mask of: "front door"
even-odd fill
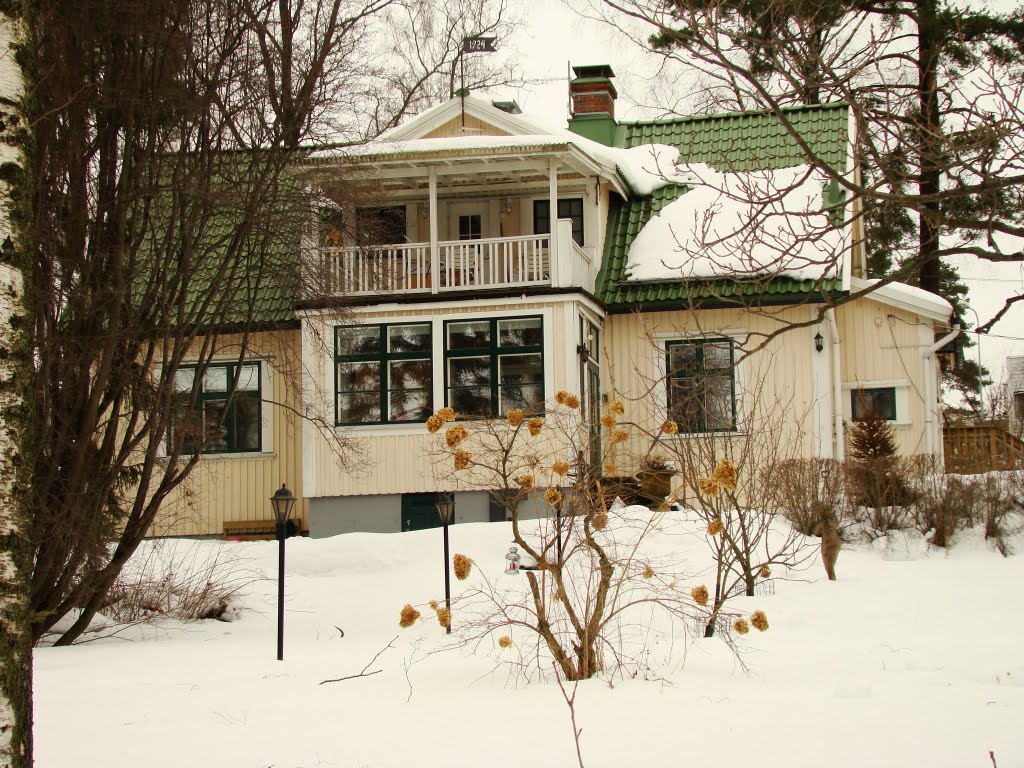
[[[449,203],[449,223],[448,240],[459,241],[484,239],[493,236],[490,230],[489,205],[484,201]]]
[[[401,531],[412,531],[440,527],[441,523],[436,506],[439,494],[433,493],[407,493],[402,495],[401,505],[402,521]]]

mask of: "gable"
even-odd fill
[[[406,141],[432,137],[445,137],[471,135],[533,135],[546,134],[550,131],[533,123],[519,115],[514,115],[497,108],[488,99],[470,95],[463,97],[455,97],[413,118],[380,136],[379,141],[389,142]],[[484,128],[486,133],[478,134],[460,131],[464,118],[468,128],[473,120],[474,126]],[[460,130],[456,133],[436,133],[451,130],[455,124]]]
[[[467,135],[484,136],[506,136],[510,133],[469,113],[452,119],[426,134],[421,138],[447,138]]]

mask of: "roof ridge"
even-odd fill
[[[729,118],[738,118],[758,116],[774,116],[778,113],[775,109],[767,108],[766,109],[737,111],[729,111],[707,114],[688,115],[675,117],[647,120],[625,121],[619,121],[620,126],[627,129],[638,127],[696,122],[707,120]],[[840,108],[849,108],[849,102],[841,100],[822,104],[808,105],[793,105],[780,108],[782,112],[822,111]]]

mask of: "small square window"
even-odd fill
[[[895,421],[897,417],[896,408],[896,396],[894,387],[885,387],[881,388],[875,388],[852,390],[851,395],[852,416],[855,421],[860,420],[872,411],[877,414],[888,421]]]

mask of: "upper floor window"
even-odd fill
[[[730,431],[736,428],[736,391],[733,341],[725,338],[683,340],[666,342],[667,398],[669,418],[677,422],[680,432],[699,432]]]
[[[320,244],[325,247],[340,247],[353,244],[363,246],[401,244],[407,242],[406,215],[405,206],[388,206],[382,207],[356,209],[354,213],[350,210],[346,212],[338,209],[324,208],[320,210]]]
[[[851,390],[851,412],[854,420],[859,420],[872,411],[886,420],[897,421],[896,387],[873,388]]]
[[[519,408],[529,413],[542,411],[544,396],[543,361],[543,324],[540,316],[522,318],[455,320],[445,321],[445,351],[447,402],[459,415],[488,417],[494,415],[505,415],[510,409]]]
[[[558,219],[570,219],[572,223],[572,238],[578,245],[584,246],[583,198],[572,198],[570,199],[559,199],[557,203]],[[535,200],[533,204],[534,234],[543,234],[551,232],[551,221],[549,200]]]
[[[197,366],[182,366],[175,372],[175,389],[180,399],[191,406],[185,415],[177,418],[173,432],[174,439],[180,440],[179,450],[183,453],[218,453],[257,452],[262,449],[262,402],[261,367],[259,363],[212,363],[207,365],[197,386],[196,378],[198,370]],[[189,398],[194,392],[195,400],[190,403]]]
[[[432,411],[431,323],[405,324],[348,326],[336,328],[335,345],[335,422],[339,425],[373,424],[424,421]]]

